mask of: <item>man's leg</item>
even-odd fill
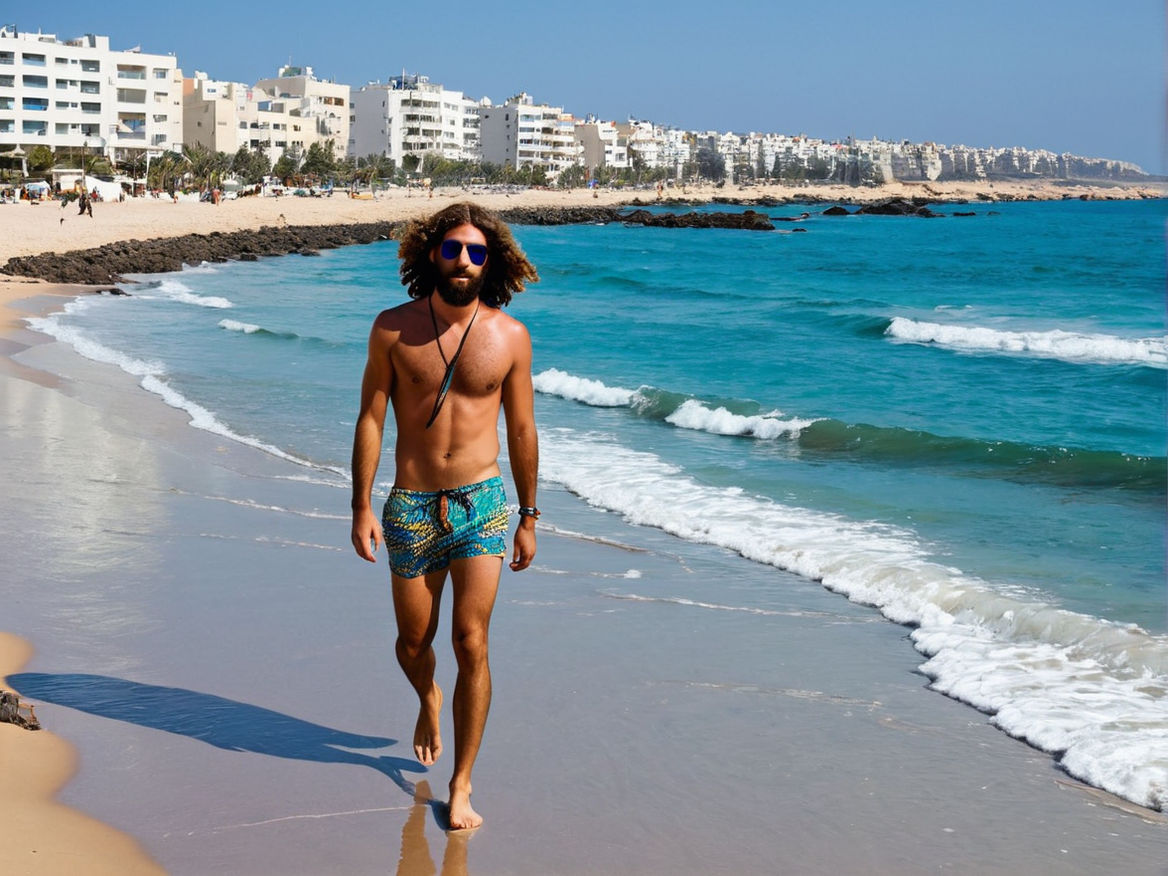
[[[451,565],[454,599],[452,621],[452,641],[458,669],[453,705],[455,740],[455,763],[450,785],[450,825],[454,830],[478,827],[483,819],[470,807],[471,773],[481,742],[491,699],[491,680],[488,659],[488,631],[502,566],[502,558],[497,556],[478,556],[453,561]]]
[[[425,766],[435,763],[442,749],[438,726],[443,694],[434,681],[435,657],[432,644],[438,625],[440,600],[447,571],[443,569],[422,576],[408,579],[392,574],[392,592],[398,635],[395,646],[398,662],[420,699],[420,710],[413,741],[416,758]]]

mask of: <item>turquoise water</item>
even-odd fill
[[[1116,744],[1097,727],[1124,709],[1151,718],[1152,736],[1129,740],[1133,757],[1168,775],[1168,714],[1162,704],[1143,702],[1135,676],[1168,687],[1168,620],[1165,607],[1166,397],[1164,202],[1070,202],[942,207],[941,212],[973,209],[973,218],[822,217],[782,225],[781,233],[601,226],[517,227],[514,231],[543,277],[509,308],[532,330],[544,479],[638,522],[803,574],[916,628],[913,639],[937,688],[993,713],[1025,698],[1037,708],[1004,729],[1049,750],[1077,750],[1087,762]],[[377,310],[405,301],[392,242],[303,256],[209,266],[143,279],[128,298],[86,299],[45,327],[89,354],[117,361],[203,426],[287,454],[338,484],[338,508],[348,502],[345,481],[368,327]],[[1087,731],[1078,697],[1090,672],[1103,672],[1105,695]],[[1118,790],[1142,802],[1155,801],[1155,777]],[[970,690],[967,682],[996,674],[1004,683]],[[1018,664],[1030,666],[1027,687],[1008,674]],[[1010,647],[1009,667],[991,649]],[[381,490],[393,479],[383,465]],[[800,207],[767,211],[795,216]]]

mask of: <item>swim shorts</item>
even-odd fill
[[[505,556],[509,516],[502,477],[496,477],[477,483],[448,490],[416,491],[393,487],[383,510],[382,526],[392,571],[401,577],[412,578],[448,567],[452,560],[484,555]]]

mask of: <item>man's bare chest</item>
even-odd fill
[[[450,389],[453,394],[474,397],[490,395],[498,390],[507,374],[510,364],[505,346],[487,335],[482,337],[470,337],[459,355]],[[399,346],[392,351],[395,390],[408,393],[432,393],[437,391],[444,377],[448,362],[453,359],[458,349],[457,341],[447,336],[442,345],[442,352],[433,340],[421,346]]]

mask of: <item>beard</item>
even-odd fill
[[[457,286],[452,283],[454,277],[440,276],[436,288],[437,292],[444,302],[451,306],[461,307],[469,304],[477,298],[485,282],[485,275],[481,274],[475,277],[469,277],[464,285]]]

